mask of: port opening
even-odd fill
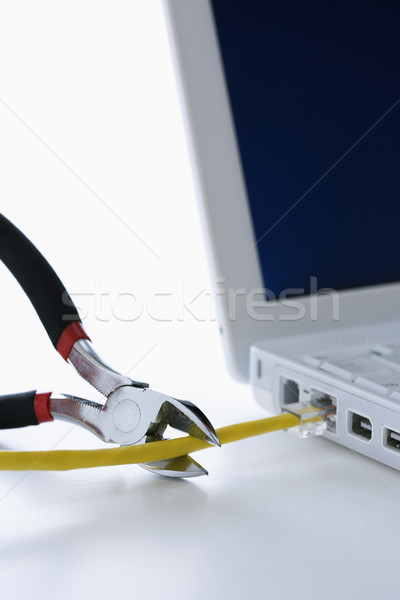
[[[326,419],[327,427],[327,431],[332,433],[336,433],[337,427],[336,423],[337,419],[336,417],[337,407],[337,399],[333,396],[327,393],[311,387],[310,392],[310,403],[314,406],[318,408],[326,407],[329,408]]]
[[[299,402],[300,396],[300,390],[299,385],[295,380],[281,378],[281,394],[282,404],[286,405],[289,404]]]
[[[257,363],[257,378],[260,379],[261,379],[262,375],[262,364],[261,360],[258,360]]]
[[[355,412],[349,411],[349,426],[350,432],[356,436],[368,441],[372,440],[372,424],[370,419]]]
[[[389,448],[398,452],[400,452],[400,433],[395,431],[388,428],[384,428],[383,431],[383,443],[384,447]]]

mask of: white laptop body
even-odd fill
[[[336,407],[336,417],[323,434],[327,438],[400,470],[400,283],[392,282],[340,290],[316,288],[309,294],[287,296],[265,300],[265,288],[249,204],[212,7],[210,0],[165,0],[164,4],[188,141],[215,286],[221,334],[230,371],[237,379],[251,383],[259,403],[278,414],[286,404],[327,397]]]

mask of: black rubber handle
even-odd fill
[[[78,312],[60,279],[44,257],[22,232],[0,213],[0,258],[16,278],[29,298],[35,309],[55,348],[63,332],[72,322],[81,322]]]
[[[34,406],[36,391],[29,391],[29,392],[0,396],[0,429],[7,429],[23,427],[31,425],[37,425],[38,421],[35,413]]]

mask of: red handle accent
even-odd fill
[[[82,339],[86,339],[91,341],[89,337],[86,333],[82,326],[81,322],[75,321],[70,323],[64,330],[59,338],[56,349],[63,358],[67,360],[71,350],[76,341]]]
[[[51,392],[48,393],[40,393],[35,395],[34,402],[34,410],[38,423],[41,423],[54,420],[49,410],[49,400]]]

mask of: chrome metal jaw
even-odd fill
[[[72,421],[87,428],[104,441],[125,445],[130,445],[162,440],[166,428],[170,426],[212,444],[220,445],[217,434],[206,416],[192,403],[178,400],[150,389],[146,383],[134,381],[111,368],[96,354],[88,340],[79,340],[73,347],[68,359],[81,376],[85,379],[107,398],[104,405],[83,399],[65,395],[51,395],[50,400],[50,412],[56,418]],[[143,468],[159,474],[176,477],[190,477],[208,473],[188,455],[163,461],[141,464]]]

